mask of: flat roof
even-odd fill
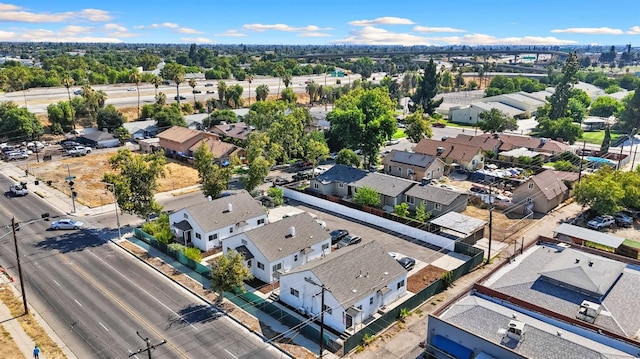
[[[468,236],[474,233],[485,226],[487,223],[486,221],[478,219],[455,212],[449,212],[431,221],[432,224],[461,233]]]
[[[554,230],[554,234],[561,234],[591,242],[601,245],[613,248],[617,248],[624,242],[624,238],[601,232],[565,223],[563,223]]]
[[[523,157],[521,156],[532,158],[533,158],[542,154],[539,152],[531,151],[526,148],[522,147],[521,148],[516,148],[508,151],[500,152],[498,156],[517,157]]]

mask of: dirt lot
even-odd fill
[[[441,277],[446,271],[443,269],[430,265],[428,265],[415,274],[409,277],[407,281],[407,290],[413,293],[417,293],[425,288],[433,282]]]
[[[74,186],[78,194],[77,201],[89,207],[96,207],[113,203],[113,195],[105,190],[105,186],[101,183],[104,173],[111,171],[108,161],[115,152],[93,153],[83,157],[67,158],[47,162],[29,163],[28,170],[41,181],[41,185],[46,185],[47,181],[51,181],[51,185],[65,194],[70,196],[70,191],[65,178],[70,174],[76,177]],[[166,177],[159,179],[159,192],[169,191],[197,184],[198,180],[197,170],[191,167],[167,158]],[[26,163],[22,168],[26,170]]]

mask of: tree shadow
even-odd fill
[[[104,245],[108,241],[104,239],[104,235],[111,231],[105,229],[93,230],[88,229],[68,231],[57,231],[49,229],[47,232],[47,237],[41,241],[34,244],[34,247],[40,249],[48,251],[56,251],[63,253],[78,252],[88,248],[95,248]]]
[[[198,305],[193,304],[182,308],[178,311],[177,310],[178,317],[171,317],[165,330],[177,326],[179,327],[197,323],[202,324],[206,324],[226,314],[221,309],[213,305],[196,304]]]

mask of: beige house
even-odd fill
[[[434,156],[404,151],[393,150],[383,159],[384,173],[398,177],[400,177],[415,181],[420,181],[423,179],[438,179],[444,174],[445,164],[442,160]]]
[[[578,173],[547,170],[529,178],[528,180],[524,182],[513,191],[512,203],[525,214],[533,212],[547,213],[559,205],[569,197],[571,193],[570,189],[567,185],[577,180]]]

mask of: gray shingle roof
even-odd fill
[[[333,252],[322,259],[311,261],[289,273],[295,273],[307,271],[311,271],[328,289],[344,308],[348,308],[359,301],[386,287],[391,282],[406,274],[406,270],[391,257],[381,244],[372,241],[358,245],[345,247]]]
[[[210,232],[217,229],[222,228],[265,214],[265,211],[260,202],[256,200],[246,191],[242,191],[233,195],[219,198],[192,206],[186,208],[191,218],[197,222],[204,232]],[[228,211],[229,204],[231,204],[232,211]]]
[[[322,174],[316,177],[315,180],[326,183],[335,182],[351,183],[356,181],[366,176],[367,172],[356,168],[343,165],[337,164]]]
[[[298,253],[311,246],[330,239],[330,234],[311,216],[306,212],[284,218],[281,220],[251,230],[244,233],[265,257],[270,262],[275,261],[291,254]],[[291,237],[291,228],[295,227],[295,237]]]
[[[115,138],[112,134],[99,130],[87,134],[80,137],[96,142],[113,139]]]
[[[407,190],[406,195],[431,202],[447,205],[451,204],[454,201],[461,196],[465,196],[467,195],[458,192],[434,186],[426,185],[417,185]]]
[[[369,172],[362,178],[353,183],[357,188],[368,187],[375,189],[380,194],[392,197],[396,197],[413,186],[417,184],[417,182],[389,175],[376,172]]]
[[[437,159],[433,156],[405,151],[392,150],[388,156],[390,157],[391,161],[404,164],[425,168],[427,168]]]

